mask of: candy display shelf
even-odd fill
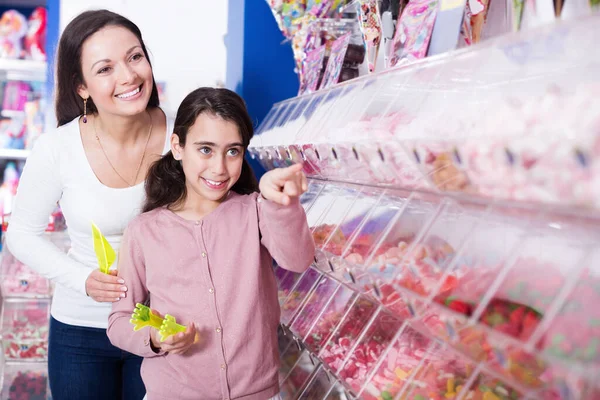
[[[10,59],[0,58],[0,76],[8,80],[33,80],[43,82],[46,78],[47,63],[40,61],[25,60],[19,59]]]
[[[248,150],[267,170],[300,162],[309,178],[309,189],[301,199],[317,249],[313,266],[302,275],[276,268],[281,310],[280,348],[281,360],[280,382],[285,399],[478,399],[600,399],[600,176],[600,54],[593,39],[600,34],[600,15],[492,40],[474,48],[352,81],[327,90],[274,105]]]
[[[52,398],[49,390],[47,377],[48,373],[47,362],[50,309],[54,287],[50,281],[40,276],[28,267],[16,259],[4,244],[0,259],[0,349],[0,399],[48,400]],[[45,237],[66,253],[70,246],[67,231],[58,230],[64,228],[59,218],[55,217],[49,227],[53,231],[46,231]]]
[[[275,104],[257,131],[250,147],[250,156],[259,159],[266,169],[303,161],[308,175],[325,179],[443,192],[452,195],[475,196],[494,201],[504,200],[573,210],[573,206],[593,210],[600,207],[600,140],[597,132],[600,121],[600,79],[598,73],[600,58],[595,39],[600,33],[600,13],[579,20],[554,24],[536,30],[503,37],[447,55],[346,82],[330,89]]]
[[[22,149],[10,149],[0,148],[0,159],[21,160],[25,160],[29,155],[31,151],[30,150]]]

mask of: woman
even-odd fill
[[[159,107],[158,93],[147,51],[138,27],[126,18],[105,10],[85,12],[74,19],[63,32],[58,48],[56,110],[58,129],[47,133],[39,139],[26,163],[19,186],[7,236],[8,247],[15,257],[55,283],[56,287],[51,312],[48,367],[51,391],[55,400],[79,399],[143,399],[145,391],[140,375],[141,358],[122,351],[111,345],[106,335],[107,322],[112,303],[127,296],[127,283],[116,276],[116,270],[107,276],[99,271],[93,247],[91,224],[96,224],[114,248],[118,250],[123,230],[131,219],[140,213],[144,197],[143,182],[150,164],[168,150],[172,123]],[[65,216],[71,242],[68,256],[43,237],[49,216],[58,201]]]

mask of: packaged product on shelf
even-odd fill
[[[281,307],[281,323],[288,325],[294,318],[310,292],[311,292],[322,276],[316,269],[310,268],[303,274]]]
[[[52,397],[49,390],[48,381],[47,365],[44,363],[5,363],[3,369],[2,390],[0,396],[2,399],[11,400],[50,400]]]
[[[392,47],[392,55],[390,61],[390,66],[393,67],[403,62],[411,62],[425,57],[426,56],[438,9],[438,0],[411,0],[404,9],[397,25]]]
[[[32,92],[31,85],[25,82],[19,81],[10,81],[5,83],[2,110],[5,111],[14,111],[21,112],[25,110],[25,105],[28,100]]]
[[[376,67],[376,62],[378,57],[379,49],[382,38],[382,27],[378,4],[377,0],[359,0],[360,12],[360,16],[359,20],[361,30],[366,47],[369,72],[374,72]]]
[[[38,61],[46,61],[46,41],[47,19],[47,10],[43,7],[36,7],[28,19],[29,28],[25,37],[24,42],[27,58]]]
[[[381,308],[350,355],[344,363],[337,371],[341,379],[343,379],[356,395],[359,393],[364,384],[385,350],[390,346],[391,342],[402,325],[402,321]]]
[[[46,359],[48,350],[48,329],[49,321],[50,299],[44,299],[28,300],[22,299],[9,299],[5,298],[2,307],[1,335],[5,358],[8,360],[20,360],[37,361]]]
[[[267,0],[268,3],[281,31],[286,37],[291,38],[298,29],[299,19],[304,15],[306,6],[306,0]]]
[[[289,399],[293,399],[300,394],[301,389],[307,384],[313,372],[319,365],[312,357],[309,352],[304,351],[298,360],[296,364],[282,384],[280,392],[282,398]]]
[[[343,61],[347,51],[350,39],[350,33],[341,36],[332,43],[330,53],[323,77],[322,79],[320,89],[326,89],[338,83],[343,65]]]
[[[0,58],[15,59],[23,58],[23,40],[28,30],[28,25],[25,16],[16,10],[6,10],[0,19]]]
[[[470,45],[478,43],[481,39],[481,38],[490,4],[487,0],[467,0],[465,8],[465,16],[463,20],[463,28],[464,32],[468,32],[468,35],[464,35],[465,44]]]
[[[299,95],[316,92],[318,86],[320,74],[323,67],[323,61],[325,53],[325,46],[321,46],[307,53],[305,58],[302,63],[302,71],[300,83]]]

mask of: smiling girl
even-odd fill
[[[304,272],[313,260],[314,246],[303,209],[298,198],[308,187],[301,165],[266,172],[258,186],[244,155],[253,133],[252,123],[241,98],[227,89],[201,88],[189,94],[178,109],[170,152],[151,168],[146,184],[147,199],[143,214],[132,221],[126,232],[119,261],[119,276],[129,283],[128,298],[114,304],[107,331],[112,343],[125,350],[144,357],[142,375],[148,391],[148,400],[191,400],[230,399],[263,400],[279,398],[277,328],[280,313],[272,258],[283,267],[296,272]],[[148,302],[152,308],[172,315],[188,329],[160,343],[157,331],[148,328],[134,332],[129,321],[136,303]]]
[[[97,225],[115,249],[119,249],[122,233],[128,222],[141,212],[144,199],[143,181],[151,164],[168,150],[172,124],[159,107],[158,94],[146,48],[138,27],[126,18],[105,10],[86,12],[75,18],[65,29],[59,42],[56,81],[56,115],[59,128],[41,136],[28,159],[21,178],[7,235],[8,248],[17,258],[56,284],[51,313],[49,347],[49,380],[54,400],[84,399],[89,400],[123,399],[138,400],[143,398],[145,390],[140,374],[141,358],[112,346],[106,335],[110,304],[126,297],[129,283],[116,276],[116,271],[107,276],[99,271],[93,247],[91,222]],[[49,217],[58,201],[66,218],[71,246],[68,254],[63,253],[43,236]]]

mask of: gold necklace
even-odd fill
[[[97,132],[96,125],[96,118],[94,118],[93,125],[95,136],[106,159],[113,170],[118,177],[126,183],[129,187],[133,187],[137,181],[138,175],[145,157],[148,145],[151,135],[153,127],[151,114],[147,111],[148,115],[150,118],[150,125],[145,145],[143,153],[138,166],[136,172],[134,179],[133,184],[130,183],[119,173],[110,160],[101,142]]]

